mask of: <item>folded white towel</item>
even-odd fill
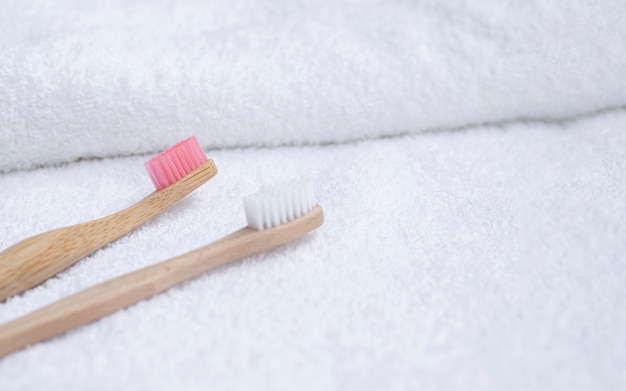
[[[468,3],[461,1],[321,1],[227,0],[209,2],[151,1],[142,0],[105,2],[86,6],[81,2],[63,0],[52,5],[44,1],[25,1],[2,5],[0,17],[0,171],[91,157],[101,157],[158,151],[191,134],[199,135],[207,147],[323,143],[522,118],[564,117],[626,104],[624,39],[626,6],[622,0],[586,1],[535,0],[522,2],[484,1]]]

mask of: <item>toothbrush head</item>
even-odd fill
[[[292,181],[280,185],[262,188],[259,192],[249,196],[244,199],[244,207],[249,227],[260,231],[264,229],[276,227],[298,218],[310,212],[316,206],[316,202],[312,186],[310,182]]]
[[[198,168],[208,160],[200,145],[195,137],[191,137],[174,145],[146,162],[145,166],[151,178],[156,190],[161,190],[177,182]]]

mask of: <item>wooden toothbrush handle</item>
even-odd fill
[[[212,160],[209,161],[175,184],[158,192],[153,193],[135,205],[112,215],[96,220],[46,232],[24,240],[0,253],[0,302],[11,296],[21,293],[30,288],[35,286],[77,262],[80,259],[129,232],[191,192],[216,174],[217,170]]]
[[[93,321],[152,296],[173,286],[216,267],[261,251],[276,247],[306,234],[323,224],[323,213],[321,207],[317,206],[308,214],[291,222],[272,229],[259,231],[249,228],[244,228],[214,243],[171,259],[110,280],[77,293],[8,323],[0,327],[0,357],[29,345],[52,337]]]

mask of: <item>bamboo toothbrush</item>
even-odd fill
[[[249,225],[211,244],[162,262],[110,280],[77,293],[8,323],[0,327],[0,357],[4,356],[31,344],[42,341],[98,319],[130,305],[150,297],[173,286],[223,264],[281,245],[304,235],[320,226],[323,222],[323,210],[315,202],[310,184],[292,183],[258,193],[243,200]]]
[[[115,214],[92,221],[46,232],[24,240],[12,246],[0,253],[0,302],[11,296],[24,292],[72,265],[82,258],[129,232],[187,195],[218,173],[214,162],[206,157],[194,136],[166,150],[146,163],[146,167],[156,188],[154,192],[136,204]]]

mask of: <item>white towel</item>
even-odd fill
[[[233,0],[212,2],[124,0],[86,5],[79,1],[62,0],[53,4],[43,1],[25,1],[2,5],[0,21],[0,172],[85,158],[154,153],[192,134],[199,135],[207,149],[220,147],[325,143],[521,119],[562,118],[626,105],[624,40],[626,4],[621,0],[583,1],[538,0],[518,2],[487,0],[466,4],[462,1],[315,1]]]
[[[103,216],[134,203],[153,190],[142,163],[159,150],[195,134],[221,171],[215,178],[157,218],[34,289],[0,304],[0,324],[96,283],[204,245],[244,225],[244,212],[239,199],[262,185],[300,176],[311,178],[327,219],[323,227],[304,239],[207,274],[94,323],[0,359],[0,391],[113,389],[420,390],[575,390],[625,389],[626,298],[626,152],[625,5],[622,0],[584,1],[372,1],[324,1],[238,0],[203,2],[115,0],[88,5],[81,1],[17,1],[0,8],[0,249],[42,231]]]
[[[528,125],[406,137],[337,146],[207,151],[221,170],[215,178],[162,215],[42,285],[0,305],[0,323],[93,284],[204,245],[246,224],[241,198],[263,184],[276,183],[298,175],[312,179],[327,222],[307,238],[200,277],[97,322],[0,360],[0,390],[164,389],[361,390],[413,389],[436,390],[584,390],[625,389],[626,303],[626,252],[626,114],[621,112],[563,126]],[[82,162],[64,167],[0,175],[1,248],[38,231],[111,213],[143,197],[152,188],[140,157]]]

